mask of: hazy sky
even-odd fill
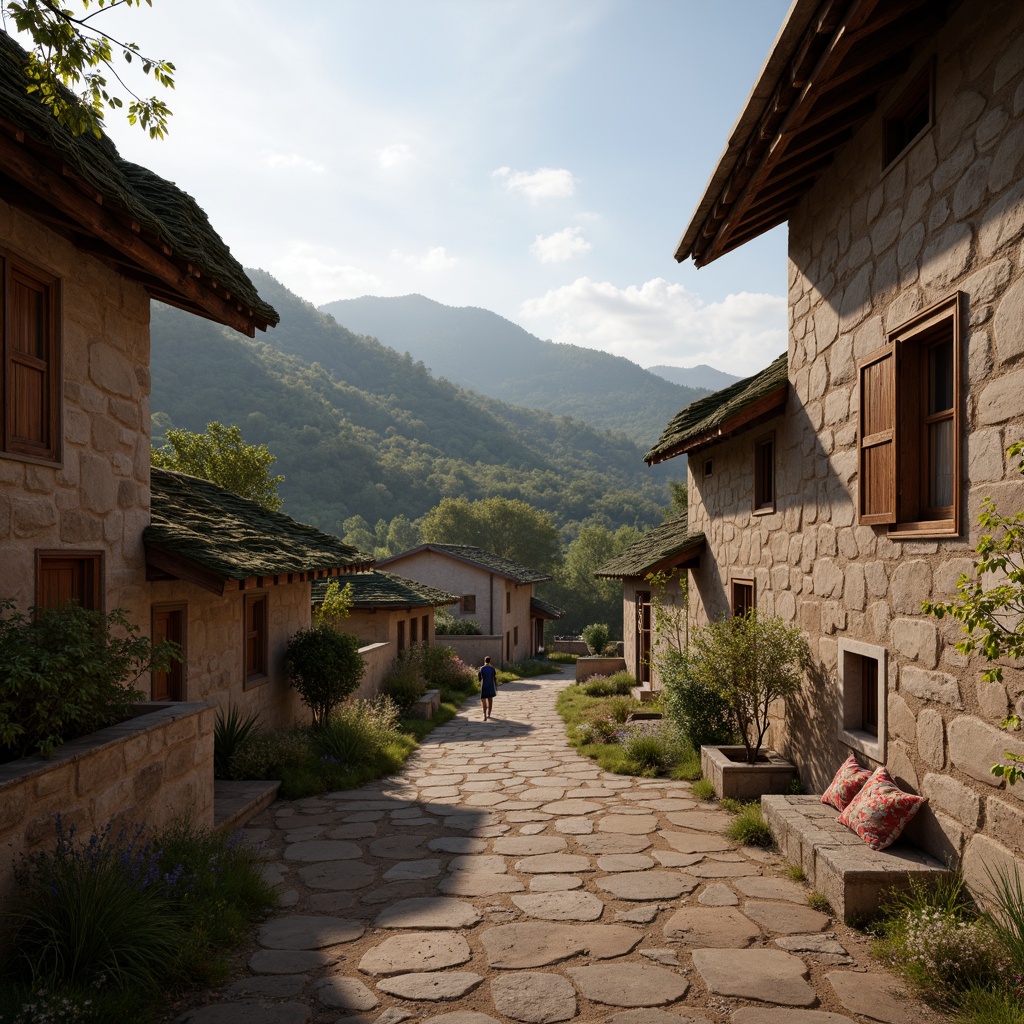
[[[262,267],[315,304],[356,296],[420,293],[447,304],[488,307],[540,336],[626,355],[643,365],[708,363],[742,375],[761,369],[785,348],[785,228],[779,229],[700,271],[671,257],[786,12],[784,0],[294,0],[154,0],[154,7],[115,13],[105,24],[178,66],[170,137],[156,143],[111,116],[109,130],[125,157],[145,164],[194,195],[243,264]]]

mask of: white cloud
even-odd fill
[[[270,168],[275,170],[304,171],[320,174],[326,172],[326,166],[322,163],[307,158],[295,153],[289,153],[269,152],[264,155],[264,163]]]
[[[507,166],[496,169],[491,176],[504,180],[506,188],[509,192],[522,194],[534,202],[542,199],[571,197],[575,192],[576,179],[567,168],[540,168],[534,171],[514,171]]]
[[[582,227],[567,227],[561,231],[545,236],[537,235],[530,247],[530,252],[542,263],[554,263],[565,262],[590,251],[592,246],[582,235]]]
[[[747,293],[730,294],[720,302],[705,303],[699,296],[661,278],[623,288],[582,277],[572,283],[522,303],[520,314],[534,334],[560,341],[598,349],[629,358],[640,365],[705,363],[740,376],[756,373],[787,348],[786,299],[781,296]]]
[[[411,161],[413,157],[413,153],[411,147],[404,143],[396,143],[385,147],[377,152],[377,159],[380,167],[385,170],[400,166]]]
[[[352,298],[368,294],[381,294],[385,285],[375,274],[342,262],[334,249],[294,242],[287,246],[283,255],[267,268],[298,295],[318,305],[339,299]]]
[[[423,255],[415,255],[402,253],[398,250],[393,250],[391,256],[393,260],[404,263],[419,270],[431,273],[438,273],[446,271],[457,265],[459,261],[456,257],[451,256],[444,247],[436,246],[427,249]]]

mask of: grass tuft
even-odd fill
[[[799,865],[790,864],[786,866],[785,871],[788,877],[795,882],[804,882],[808,879],[805,870]]]
[[[831,904],[826,895],[816,890],[812,890],[807,897],[808,906],[812,909],[824,914],[833,915],[834,911]]]
[[[725,829],[725,834],[730,838],[745,845],[771,849],[775,845],[773,836],[762,814],[760,803],[755,801],[741,805],[735,817]]]
[[[692,794],[699,800],[713,800],[715,796],[715,790],[714,785],[710,780],[703,778],[699,778],[693,782],[691,789]]]

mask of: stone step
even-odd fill
[[[244,781],[216,780],[214,786],[214,824],[217,829],[234,830],[242,827],[274,801],[281,784],[279,781]]]

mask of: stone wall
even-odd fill
[[[35,601],[35,550],[103,551],[106,609],[122,608],[148,633],[148,605],[141,534],[149,519],[149,298],[142,286],[129,281],[28,216],[0,201],[0,246],[61,278],[62,317],[63,437],[61,465],[46,464],[0,454],[0,592],[24,610]]]
[[[464,618],[475,621],[483,631],[503,632],[505,579],[481,568],[432,551],[422,551],[387,563],[380,567],[406,578],[415,580],[459,597],[471,594],[476,595],[476,612],[462,615],[459,605],[449,606],[456,618]]]
[[[882,172],[882,103],[791,216],[789,280],[791,397],[785,416],[690,458],[690,524],[708,534],[708,549],[695,578],[694,617],[698,621],[726,610],[731,576],[755,578],[758,607],[802,625],[818,664],[805,690],[773,732],[773,743],[798,761],[805,785],[820,791],[851,747],[839,741],[839,646],[847,639],[887,651],[884,759],[902,784],[930,797],[930,808],[916,826],[915,838],[937,854],[964,858],[965,871],[975,884],[982,876],[980,865],[1024,856],[1024,786],[1009,789],[987,771],[1003,750],[1024,748],[996,725],[1024,693],[1024,673],[1008,668],[1005,686],[979,684],[982,662],[963,658],[953,649],[959,626],[921,615],[923,599],[952,595],[958,573],[971,569],[981,498],[991,494],[1004,511],[1020,510],[1024,485],[1003,454],[1010,441],[1024,436],[1024,184],[1021,180],[1024,138],[1024,7],[1003,0],[962,5],[891,93],[891,100],[934,56],[936,124]],[[884,526],[862,526],[857,522],[857,360],[884,344],[885,333],[958,290],[966,294],[967,322],[962,324],[965,439],[961,446],[961,536],[954,538],[894,540]],[[776,430],[777,511],[769,516],[751,515],[753,441],[770,428]],[[702,475],[706,459],[714,461],[711,477]]]
[[[385,643],[373,643],[360,648],[360,653],[364,660],[364,672],[359,686],[354,695],[358,699],[371,699],[383,692],[384,680],[394,661],[394,649],[392,645]]]
[[[111,819],[124,824],[139,822],[156,830],[187,814],[199,826],[212,827],[214,791],[213,764],[214,709],[205,702],[139,705],[140,716],[56,748],[50,760],[35,757],[0,765],[0,899],[10,894],[13,884],[13,862],[22,855],[54,846],[56,816],[59,812],[66,827],[74,824],[84,836],[99,830]]]
[[[463,662],[469,666],[477,668],[482,665],[485,657],[490,656],[493,664],[497,667],[501,665],[503,659],[504,639],[501,635],[445,635],[438,638],[438,645],[452,648]]]

